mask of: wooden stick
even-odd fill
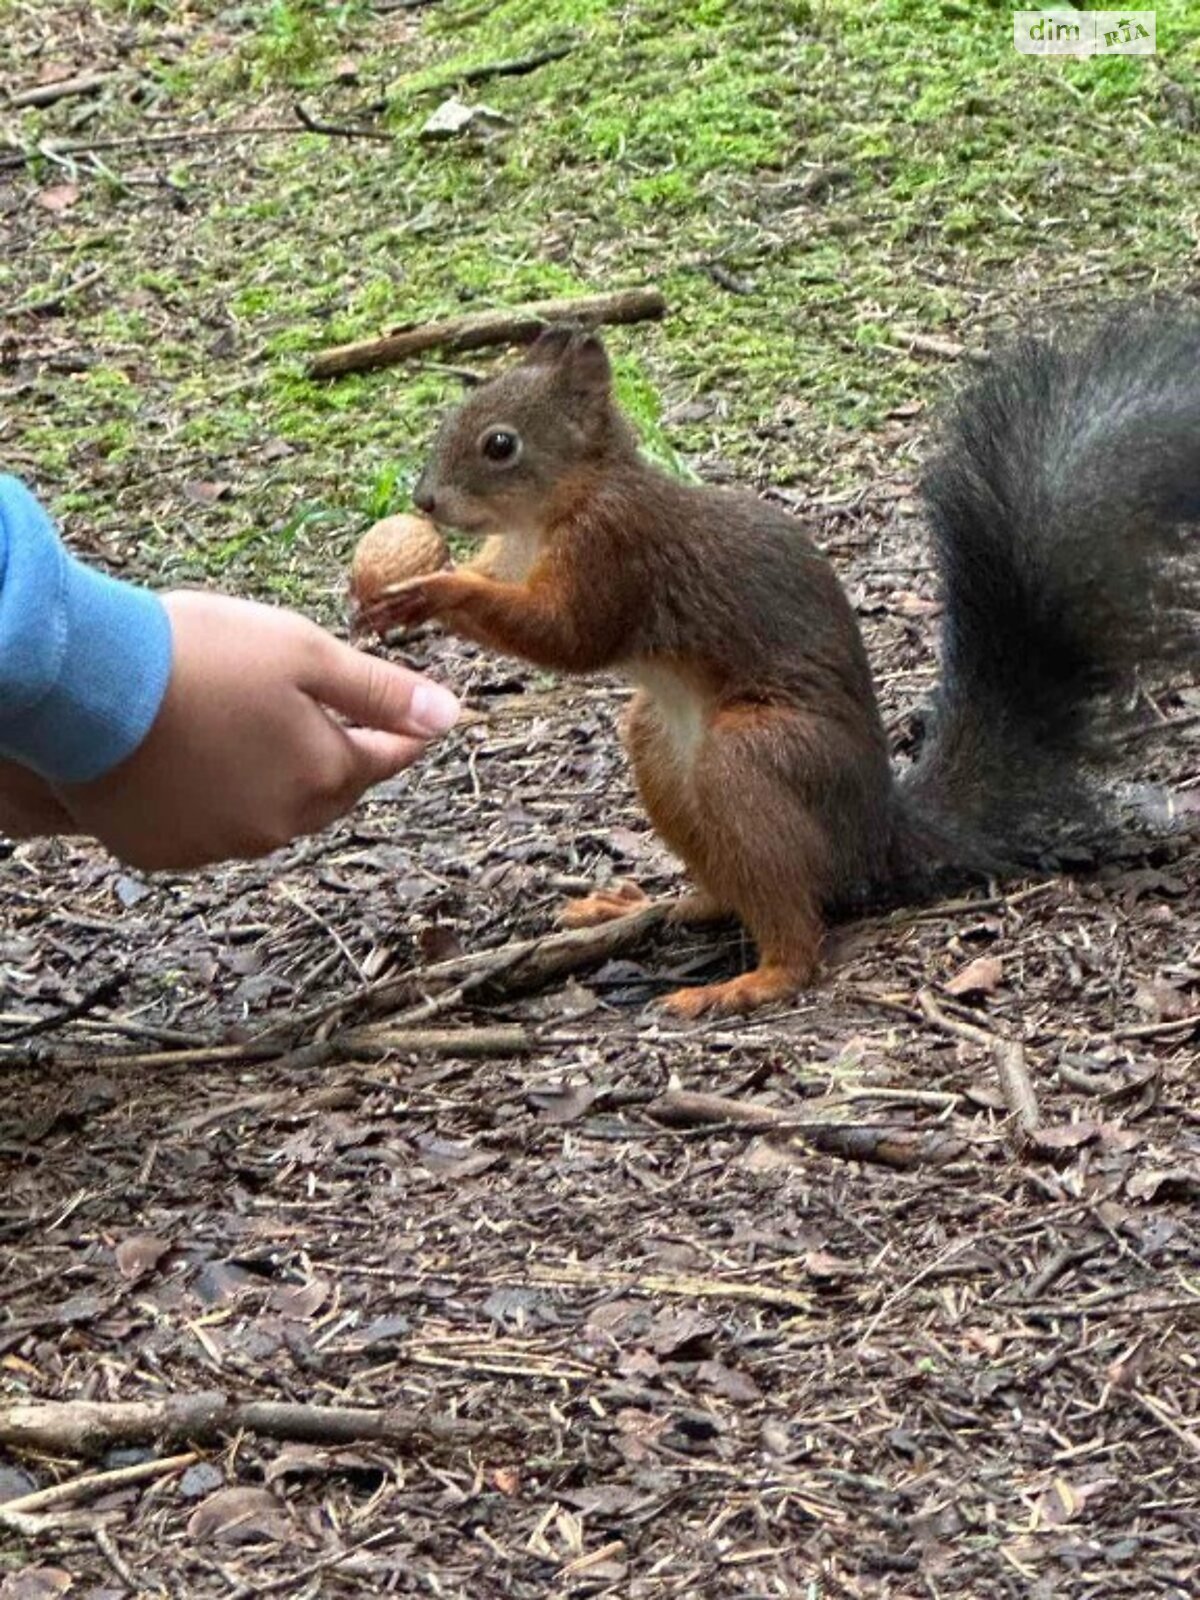
[[[1027,1071],[1024,1047],[1019,1042],[1003,1037],[976,1025],[947,1015],[937,1004],[927,989],[918,994],[918,1003],[923,1016],[934,1026],[944,1033],[980,1046],[992,1053],[1000,1088],[1021,1140],[1029,1139],[1041,1124],[1039,1106]]]
[[[648,1104],[645,1110],[654,1120],[669,1126],[697,1127],[710,1124],[793,1136],[816,1151],[842,1159],[869,1162],[901,1170],[923,1165],[944,1165],[958,1158],[966,1148],[966,1142],[941,1130],[926,1132],[904,1128],[801,1119],[781,1110],[711,1094],[671,1090]]]
[[[314,379],[374,369],[395,363],[435,347],[454,352],[486,346],[532,342],[547,324],[576,321],[586,325],[631,323],[663,317],[667,303],[659,289],[648,287],[594,295],[534,302],[502,310],[475,313],[440,321],[399,328],[379,338],[329,348],[314,357],[308,372]]]
[[[218,1443],[225,1437],[244,1431],[275,1439],[328,1445],[372,1441],[396,1447],[435,1443],[462,1444],[476,1441],[486,1430],[453,1417],[426,1415],[402,1408],[372,1409],[264,1401],[237,1402],[218,1391],[200,1391],[148,1401],[124,1402],[29,1402],[0,1407],[0,1443],[16,1450],[82,1458],[96,1458],[115,1446],[182,1441],[200,1444]]]
[[[458,1000],[468,991],[494,984],[504,995],[534,989],[553,979],[619,956],[635,946],[665,920],[676,901],[664,898],[600,926],[554,933],[455,958],[409,973],[382,979],[331,1004],[323,1004],[272,1025],[247,1044],[255,1048],[283,1033],[292,1038],[307,1035],[315,1025],[332,1024],[340,1027],[349,1016],[383,1012],[422,993],[440,996],[445,989],[458,988]],[[388,1018],[390,1028],[412,1025],[428,1019],[428,1000]]]
[[[1036,1133],[1041,1123],[1039,1107],[1027,1070],[1024,1047],[1013,1040],[997,1039],[992,1048],[1001,1092],[1022,1138],[1028,1139]]]
[[[553,45],[521,57],[507,58],[466,68],[459,72],[450,72],[424,89],[424,93],[438,93],[458,85],[473,85],[501,77],[525,75],[542,66],[564,58],[572,52],[574,45],[570,43]]]
[[[425,1054],[469,1058],[514,1056],[526,1053],[532,1048],[532,1039],[525,1029],[517,1025],[473,1028],[428,1029],[401,1027],[388,1022],[348,1029],[338,1035],[335,1042],[340,1055],[378,1056],[396,1054]]]
[[[111,1490],[166,1476],[185,1469],[200,1458],[195,1452],[137,1463],[118,1469],[88,1474],[0,1503],[0,1526],[15,1514],[20,1517],[49,1510],[75,1500],[94,1498]]]
[[[110,72],[84,74],[30,87],[8,94],[8,104],[14,108],[39,107],[47,106],[65,98],[90,93],[100,89],[112,80],[115,75]]]

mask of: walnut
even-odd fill
[[[446,565],[449,559],[448,547],[434,524],[424,517],[412,514],[399,514],[381,520],[369,529],[357,546],[353,557],[350,581],[351,598],[360,609],[371,606],[386,588],[409,579],[433,573]]]

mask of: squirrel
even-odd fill
[[[925,896],[944,883],[1057,866],[1079,838],[1108,839],[1117,807],[1102,779],[1119,752],[1116,716],[1134,688],[1162,684],[1197,644],[1182,544],[1200,522],[1200,313],[1123,316],[1081,336],[1020,340],[956,401],[922,482],[941,591],[940,676],[920,750],[904,772],[894,771],[863,640],[846,591],[795,515],[746,491],[685,484],[641,457],[636,432],[614,401],[611,365],[601,338],[583,328],[549,326],[518,363],[474,391],[444,421],[414,492],[414,504],[440,526],[487,539],[476,562],[400,584],[366,619],[378,634],[436,619],[455,635],[567,674],[618,671],[637,685],[622,731],[641,799],[658,834],[689,868],[697,889],[673,909],[681,923],[738,917],[757,943],[758,966],[729,981],[681,989],[664,1002],[677,1016],[741,1012],[793,996],[815,980],[827,917],[846,907]],[[621,884],[568,904],[562,921],[577,927],[628,913],[645,895]]]

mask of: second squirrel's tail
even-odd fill
[[[1080,834],[1094,837],[1106,809],[1095,780],[1117,751],[1115,714],[1130,710],[1136,685],[1152,688],[1197,649],[1197,577],[1200,573],[1200,312],[1178,311],[1125,315],[1079,337],[1020,342],[958,401],[924,487],[943,591],[941,674],[929,734],[901,789],[915,843],[950,863],[987,870],[1054,861]]]

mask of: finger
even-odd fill
[[[403,735],[391,734],[369,729],[346,729],[347,734],[354,748],[356,764],[356,776],[361,779],[358,792],[395,776],[421,758],[427,748],[427,741]]]
[[[13,839],[31,838],[74,833],[79,831],[71,815],[57,803],[50,801],[27,805],[0,797],[0,834]]]
[[[457,721],[461,710],[457,698],[448,690],[421,675],[352,648],[330,637],[316,669],[301,686],[319,702],[353,719],[362,726],[426,740],[446,733]]]

